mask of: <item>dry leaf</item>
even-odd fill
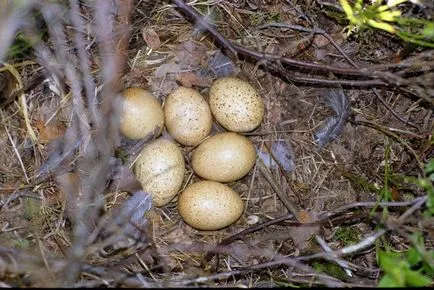
[[[168,63],[164,64],[163,64],[158,67],[154,72],[154,76],[158,78],[164,78],[167,74],[172,73],[177,73],[181,70],[181,66],[180,65],[173,62]]]
[[[187,41],[180,45],[176,53],[177,62],[179,63],[182,69],[196,69],[207,63],[206,62],[207,56],[207,50],[208,50],[206,46],[200,43],[192,41]]]
[[[291,237],[293,240],[295,247],[299,249],[303,249],[307,247],[312,236],[318,233],[320,228],[317,224],[313,226],[290,227],[288,230],[291,234]],[[314,219],[310,213],[304,210],[300,210],[299,215],[301,224],[302,223],[309,223],[314,221]]]
[[[39,142],[44,144],[56,139],[64,134],[64,132],[65,128],[59,123],[55,122],[51,122],[46,125],[48,126],[44,126],[44,121],[42,120],[36,120],[35,125],[39,132]]]
[[[315,45],[319,48],[323,47],[329,44],[329,40],[327,38],[322,35],[316,35],[313,41]]]
[[[192,72],[183,72],[176,75],[176,80],[180,82],[182,86],[190,88],[194,85],[194,86],[205,87],[209,86],[209,84],[207,80],[198,76],[198,75]]]
[[[161,44],[161,42],[158,35],[155,31],[154,29],[148,27],[144,27],[141,32],[142,32],[142,36],[146,43],[150,48],[155,50],[159,48]]]

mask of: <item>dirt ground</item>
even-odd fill
[[[131,10],[127,46],[120,50],[126,60],[117,83],[118,88],[141,87],[149,90],[163,104],[167,95],[181,85],[194,88],[207,99],[211,83],[220,76],[236,76],[247,81],[257,89],[265,104],[265,118],[257,129],[245,135],[253,142],[259,154],[281,141],[283,153],[277,157],[279,166],[264,162],[269,168],[269,178],[265,176],[258,159],[253,169],[244,177],[227,185],[239,193],[245,205],[244,214],[233,224],[219,231],[199,231],[186,224],[177,212],[177,197],[168,205],[146,211],[139,239],[127,242],[114,234],[105,222],[114,216],[133,190],[136,181],[126,169],[134,148],[145,143],[133,142],[122,136],[108,145],[113,147],[111,155],[88,161],[79,149],[93,143],[85,139],[76,147],[67,145],[79,141],[79,136],[67,133],[78,109],[89,118],[90,107],[76,100],[65,63],[59,63],[58,54],[51,64],[43,63],[33,50],[5,61],[15,69],[0,71],[1,107],[0,140],[0,285],[24,287],[69,285],[91,287],[227,286],[246,287],[313,286],[376,287],[383,273],[376,259],[377,249],[385,247],[399,252],[410,248],[409,234],[417,232],[424,236],[426,250],[433,249],[434,233],[432,217],[425,217],[420,204],[403,222],[398,218],[428,193],[410,182],[403,182],[395,176],[425,177],[420,164],[426,164],[434,155],[432,134],[434,126],[433,105],[406,87],[395,86],[363,87],[311,85],[289,80],[263,63],[244,57],[235,58],[218,44],[215,38],[168,1],[136,1]],[[224,1],[195,1],[191,6],[211,21],[225,38],[243,47],[306,62],[341,68],[354,68],[347,58],[362,68],[388,66],[426,53],[428,68],[417,74],[427,81],[419,87],[429,94],[434,90],[434,50],[409,45],[398,38],[371,28],[347,37],[344,31],[347,22],[335,15],[339,1],[331,1],[326,5],[320,1]],[[348,103],[348,115],[334,138],[321,147],[316,140],[319,133],[337,113],[330,105],[328,97],[337,90]],[[105,64],[88,26],[89,45],[87,49],[91,74],[100,93],[104,76],[99,72]],[[382,228],[388,232],[377,236],[373,242],[341,256],[348,267],[336,263],[337,256],[326,258],[320,254],[327,252],[320,240],[337,253],[345,247],[357,245],[379,232]],[[92,174],[99,174],[102,195],[89,199],[80,195],[80,187],[86,185]],[[86,235],[81,232],[77,215],[84,203],[91,201],[95,206],[84,219],[96,227]],[[194,148],[180,146],[186,161],[186,171],[183,187],[200,180],[191,169],[190,157]],[[113,161],[115,157],[124,175],[119,180],[124,190],[108,185],[115,179],[106,176],[115,167],[98,167]],[[338,80],[343,76],[332,72],[307,71],[305,77]],[[312,25],[325,31],[346,55],[342,55],[324,35],[297,30],[294,26],[312,29]],[[299,219],[293,217],[275,187],[299,208]],[[80,10],[85,21],[93,23],[91,8],[81,4]],[[57,46],[46,32],[41,39],[54,51]],[[55,71],[65,73],[56,77],[63,85],[63,93],[50,75]],[[77,272],[74,281],[65,278],[67,269]],[[266,26],[273,23],[293,25],[293,29]],[[73,39],[72,28],[65,24],[65,37]],[[212,134],[226,130],[214,122]],[[424,14],[414,6],[408,13]],[[379,206],[379,202],[389,202],[395,206]],[[23,86],[22,94],[16,94],[17,86]],[[75,152],[60,159],[69,149]],[[51,165],[48,176],[43,169]]]

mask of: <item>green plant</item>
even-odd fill
[[[380,287],[401,287],[412,286],[419,287],[432,285],[434,276],[434,250],[430,250],[426,249],[423,237],[419,231],[409,236],[411,246],[407,251],[400,253],[394,252],[389,249],[385,251],[381,250],[377,250],[377,257],[380,267],[385,274],[381,279],[378,285]],[[425,218],[431,218],[434,214],[434,159],[430,159],[425,165],[424,172],[426,176],[415,178],[417,177],[394,175],[395,182],[408,183],[418,186],[427,193],[426,206],[423,213]],[[430,140],[431,144],[434,141]]]
[[[346,280],[346,275],[343,269],[339,266],[334,263],[321,261],[314,261],[312,265],[315,270],[325,273],[333,277],[337,278],[341,280]]]
[[[433,283],[434,271],[434,250],[427,251],[425,248],[423,239],[420,234],[414,234],[412,237],[413,246],[409,248],[406,252],[402,253],[390,251],[378,250],[377,255],[378,263],[385,274],[380,280],[378,286],[381,287],[419,287],[428,286]]]
[[[340,241],[341,242],[343,246],[348,246],[359,242],[361,237],[361,231],[358,229],[354,227],[342,227],[337,230],[335,234],[336,239]]]
[[[423,46],[434,48],[434,22],[426,19],[413,18],[403,17],[400,10],[396,9],[398,5],[410,1],[408,0],[388,0],[386,5],[381,5],[382,0],[373,0],[371,5],[365,5],[362,0],[355,0],[354,6],[351,6],[348,0],[339,0],[347,18],[350,22],[348,29],[348,34],[352,33],[368,26],[388,32],[395,35],[408,42]]]

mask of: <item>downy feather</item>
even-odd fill
[[[325,102],[329,107],[333,109],[336,115],[327,119],[324,127],[315,133],[315,142],[321,147],[323,147],[340,136],[346,124],[348,118],[350,114],[350,105],[342,89],[333,89],[327,93]]]

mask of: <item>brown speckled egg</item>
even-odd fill
[[[206,137],[210,134],[212,126],[212,115],[208,104],[200,93],[193,89],[184,87],[180,87],[170,94],[168,96],[165,101],[164,108],[165,125],[170,135],[178,142],[186,146],[195,146],[201,142]]]
[[[221,229],[235,222],[242,214],[244,207],[243,202],[239,195],[229,187],[220,183],[212,181],[201,181],[190,185],[179,195],[178,202],[178,210],[180,215],[186,223],[195,228],[201,230],[216,230]]]
[[[183,181],[185,170],[185,164],[183,155],[177,145],[170,141],[161,137],[149,144],[143,149],[135,164],[135,172],[137,179],[141,182],[144,191],[149,193],[152,195],[153,203],[156,207],[164,206],[172,200],[181,188]]]
[[[264,118],[264,104],[262,98],[254,87],[248,83],[238,78],[230,77],[216,79],[212,85],[209,92],[209,102],[212,113],[219,124],[220,124],[229,131],[238,132],[246,132],[251,131],[258,127]]]
[[[221,182],[227,182],[234,181],[243,177],[251,170],[255,163],[256,157],[255,149],[253,143],[247,138],[239,134],[231,132],[225,132],[223,133],[219,133],[203,141],[194,151],[191,158],[192,167],[195,173],[205,179]]]
[[[129,88],[121,92],[124,98],[120,121],[120,129],[122,134],[131,139],[142,139],[152,133],[156,133],[158,137],[161,133],[164,126],[164,115],[163,110],[160,104],[149,91],[139,88]]]

